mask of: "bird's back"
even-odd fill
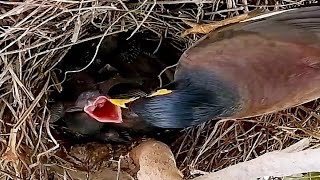
[[[207,89],[211,89],[215,85],[209,82],[211,77],[215,77],[229,85],[232,88],[240,94],[240,110],[231,117],[237,118],[246,117],[268,113],[304,103],[320,97],[320,7],[309,7],[290,11],[261,20],[253,22],[249,21],[214,32],[192,47],[183,54],[179,62],[175,76],[176,80],[188,77],[192,83],[200,88]],[[207,76],[199,76],[199,74],[207,73]]]

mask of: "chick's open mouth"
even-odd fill
[[[90,116],[100,122],[123,123],[122,122],[121,107],[117,106],[110,102],[108,97],[104,96],[99,96],[91,103],[84,107],[84,111]]]

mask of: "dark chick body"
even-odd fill
[[[166,128],[182,128],[192,126],[213,119],[225,118],[232,119],[250,117],[277,111],[311,101],[320,97],[320,7],[309,7],[290,11],[260,20],[244,22],[221,29],[208,35],[188,50],[181,57],[175,75],[175,81],[166,88],[174,91],[170,94],[140,99],[131,103],[129,107],[145,120],[156,126]]]
[[[109,142],[124,142],[130,140],[129,133],[152,131],[151,128],[147,128],[146,123],[142,123],[138,118],[127,112],[123,113],[122,123],[112,123],[100,122],[90,115],[84,112],[84,107],[91,103],[99,96],[106,96],[115,98],[124,97],[132,95],[141,95],[141,89],[145,90],[142,85],[154,81],[152,78],[156,79],[158,72],[164,67],[153,66],[157,68],[152,70],[150,64],[156,64],[160,62],[158,57],[146,52],[145,46],[148,47],[148,41],[143,41],[144,44],[139,43],[135,38],[125,42],[125,35],[107,36],[102,44],[99,52],[97,58],[87,69],[78,73],[74,73],[68,74],[66,82],[63,83],[63,91],[60,93],[52,93],[55,102],[51,108],[51,122],[56,124],[55,129],[63,133],[81,140],[87,139],[92,140],[92,139],[101,140]],[[95,41],[90,43],[84,43],[74,47],[67,55],[64,60],[59,66],[62,70],[70,70],[81,69],[89,63],[95,51],[96,45]],[[112,105],[109,103],[107,115],[109,113],[114,114]]]
[[[163,134],[170,134],[170,132],[167,133],[164,129],[154,127],[149,123],[144,121],[134,113],[127,109],[122,109],[121,112],[122,123],[104,122],[100,122],[89,114],[84,111],[84,107],[93,102],[98,96],[108,96],[110,93],[112,98],[127,98],[133,96],[144,96],[147,94],[140,90],[141,84],[138,78],[123,78],[117,75],[102,82],[97,82],[91,74],[84,72],[79,73],[71,74],[67,81],[63,84],[65,89],[62,93],[55,96],[55,103],[52,104],[51,108],[51,117],[50,121],[55,124],[54,126],[58,134],[63,134],[75,140],[76,143],[85,143],[89,141],[95,140],[112,143],[124,143],[128,142],[136,137],[138,138],[145,135],[156,138],[160,140],[166,141],[169,139],[161,139]],[[108,102],[108,112],[103,112],[107,114],[114,114],[114,112],[118,107]]]
[[[55,128],[57,133],[66,135],[67,137],[72,139],[76,143],[86,143],[92,141],[98,141],[110,143],[130,143],[136,138],[138,139],[144,136],[153,137],[157,139],[166,142],[174,139],[167,139],[172,136],[164,136],[167,137],[162,139],[163,135],[169,134],[172,132],[166,132],[165,130],[157,128],[148,124],[143,121],[136,115],[128,111],[123,111],[123,122],[118,124],[119,123],[105,123],[97,121],[84,112],[76,111],[78,112],[71,112],[65,113],[61,120],[55,123],[56,124]]]

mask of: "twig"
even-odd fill
[[[155,8],[156,4],[156,0],[153,0],[154,4],[153,2],[152,6],[146,15],[143,19],[141,23],[139,24],[138,25],[134,31],[133,29],[133,31],[129,37],[126,39],[129,39],[139,30],[142,25],[146,20],[149,16],[153,9]],[[141,7],[148,1],[146,0],[141,4]]]
[[[161,77],[163,73],[169,69],[177,66],[179,64],[177,63],[172,65],[167,67],[160,72],[158,76],[159,82],[159,87],[162,87],[163,83],[162,85],[162,78]]]

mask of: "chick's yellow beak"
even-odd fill
[[[137,97],[132,97],[134,98],[126,99],[109,99],[110,102],[115,105],[123,108],[129,108],[124,104],[129,103],[136,100],[137,99],[139,98]]]

